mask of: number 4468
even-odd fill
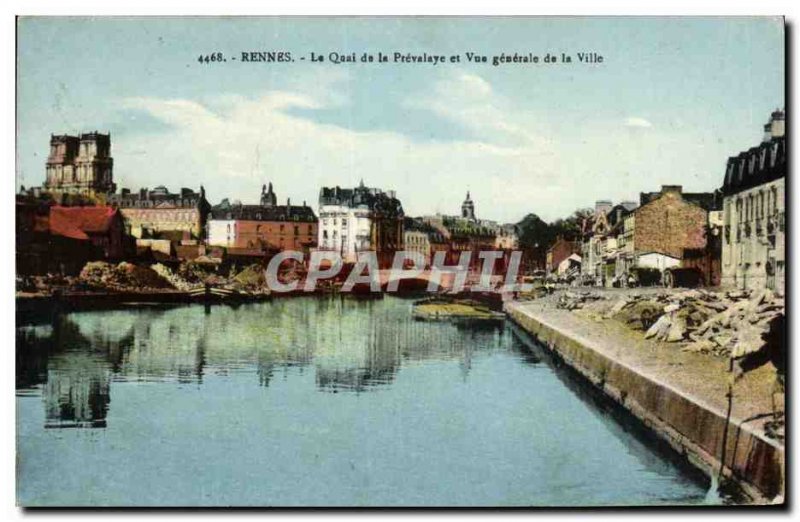
[[[221,52],[216,52],[204,55],[198,56],[198,62],[202,64],[204,63],[221,62],[225,62],[226,60]]]

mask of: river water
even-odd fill
[[[45,325],[17,325],[17,400],[18,502],[28,506],[73,505],[406,506],[512,506],[696,504],[704,502],[705,486],[699,478],[622,422],[588,390],[508,322],[489,326],[418,322],[410,318],[411,301],[389,296],[380,300],[295,298],[238,306],[151,308],[82,312],[61,315]]]

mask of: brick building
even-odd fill
[[[715,193],[684,193],[681,186],[664,185],[659,192],[640,193],[640,207],[624,218],[624,251],[631,256],[632,263],[629,268],[638,267],[654,268],[661,270],[680,265],[686,251],[704,251],[708,245],[708,229],[709,212],[717,209],[720,204],[720,196]]]
[[[48,273],[77,274],[86,262],[94,260],[118,261],[133,253],[134,246],[131,238],[126,235],[122,218],[117,210],[107,207],[64,207],[28,198],[18,198],[16,206],[16,241],[17,273],[22,274],[39,274]]]
[[[548,274],[557,271],[560,264],[572,255],[576,254],[580,255],[582,250],[581,243],[575,240],[569,239],[559,236],[553,245],[548,248],[546,256],[546,270]]]
[[[208,245],[219,246],[231,249],[244,249],[266,254],[286,250],[293,250],[306,253],[315,246],[318,232],[318,220],[312,209],[304,203],[300,206],[292,205],[288,198],[286,205],[276,205],[277,198],[270,183],[268,187],[263,186],[259,205],[244,205],[240,203],[231,203],[226,199],[211,209],[211,217],[208,223]]]
[[[706,244],[706,230],[709,210],[714,210],[717,204],[718,198],[714,193],[684,193],[681,186],[673,185],[663,185],[660,192],[640,193],[640,206],[635,212],[633,239],[635,252],[657,252],[681,259],[684,249],[704,248]]]
[[[73,207],[51,206],[49,217],[49,227],[51,235],[68,237],[76,239],[89,241],[97,251],[99,256],[107,260],[120,260],[131,251],[127,248],[125,229],[120,212],[110,207]]]

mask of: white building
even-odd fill
[[[383,263],[382,256],[403,249],[403,223],[404,215],[401,203],[396,197],[394,191],[383,191],[379,189],[366,187],[362,179],[359,186],[353,189],[345,189],[338,187],[323,187],[320,192],[319,205],[318,249],[339,252],[345,262],[355,262],[360,251],[377,251],[379,263]]]
[[[666,269],[680,266],[681,262],[679,258],[656,252],[638,253],[636,260],[636,266],[640,268],[656,269],[662,272]]]
[[[761,144],[728,159],[723,189],[723,209],[722,270],[721,285],[743,289],[757,289],[770,288],[781,294],[785,293],[785,190],[786,168],[785,113],[779,110],[772,113],[770,120],[765,126],[765,135]]]
[[[318,248],[322,250],[338,251],[346,262],[352,262],[356,260],[357,252],[371,250],[371,222],[369,208],[363,205],[353,208],[346,205],[326,205],[319,206],[319,217]]]
[[[572,254],[560,262],[557,267],[556,273],[560,276],[567,275],[569,272],[574,271],[579,272],[581,267],[581,256],[577,254]]]

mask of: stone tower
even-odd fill
[[[46,174],[45,189],[54,192],[84,194],[103,194],[112,193],[117,189],[113,181],[113,159],[110,155],[110,134],[102,134],[95,131],[78,136],[62,135],[51,135],[50,146],[50,152],[46,164]]]
[[[471,199],[469,190],[466,195],[466,198],[462,204],[462,217],[469,220],[476,221],[474,204]]]

